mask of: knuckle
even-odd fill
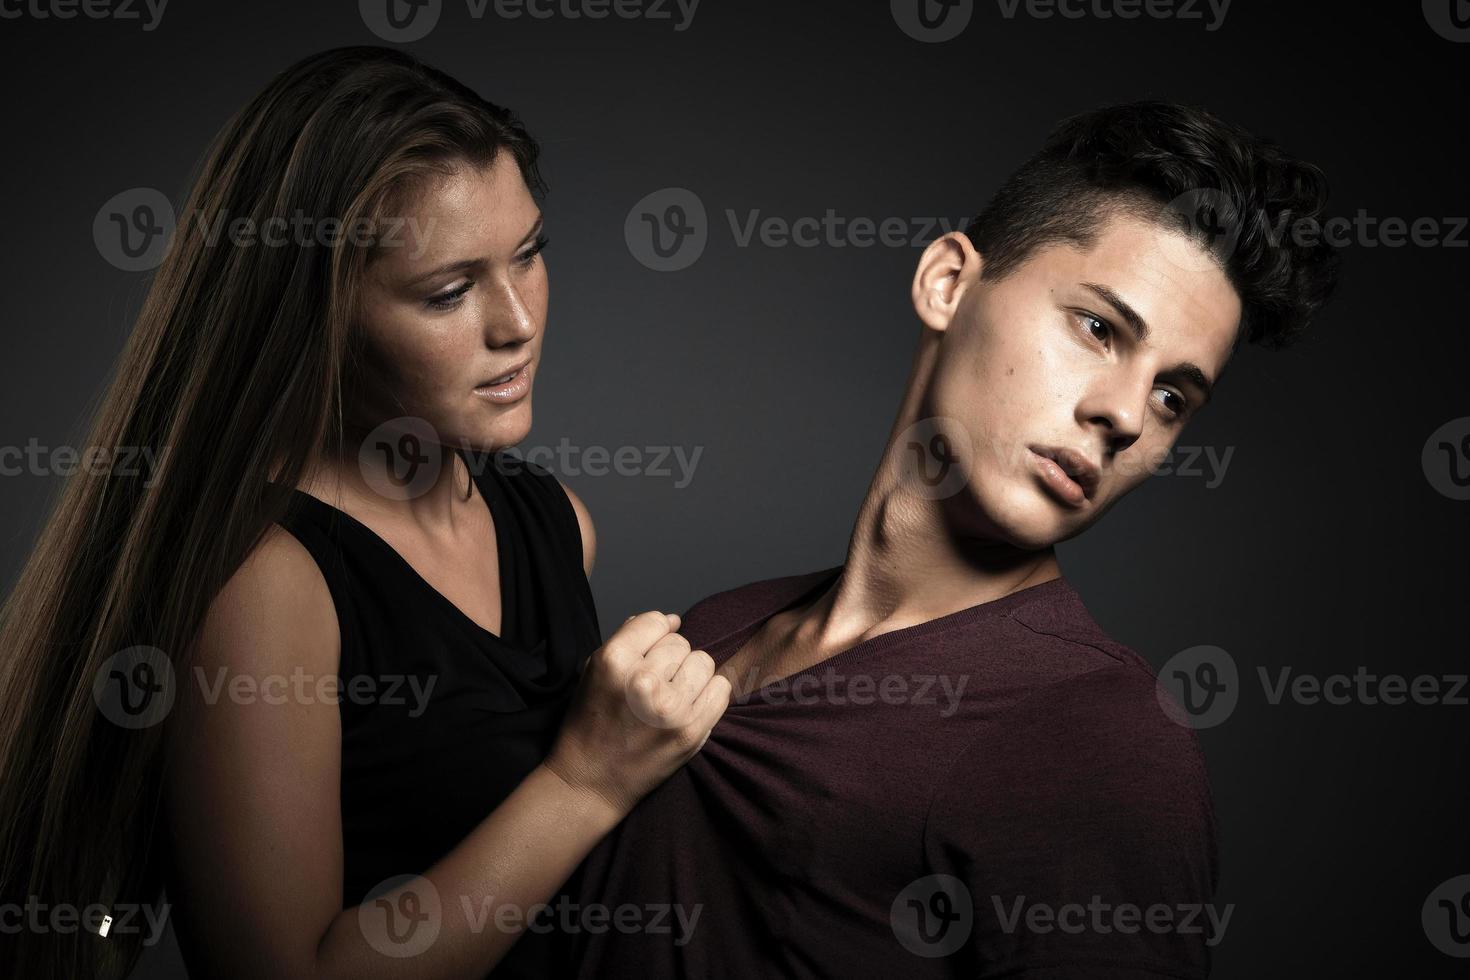
[[[668,624],[666,614],[657,610],[648,610],[635,617],[641,624],[645,625],[656,626],[667,629]]]
[[[658,698],[661,687],[660,680],[653,671],[645,669],[640,669],[633,672],[627,682],[629,693],[651,707],[657,707]]]

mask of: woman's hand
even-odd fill
[[[687,640],[678,634],[679,616],[652,611],[629,618],[588,660],[575,698],[554,746],[543,765],[573,787],[592,792],[610,804],[619,815],[626,814],[644,796],[696,754],[729,704],[731,689],[728,679],[716,674],[714,661],[704,650],[692,650]]]

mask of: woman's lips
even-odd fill
[[[488,401],[504,404],[516,402],[525,396],[530,389],[531,362],[528,361],[506,381],[497,380],[488,382],[473,389],[474,394]]]

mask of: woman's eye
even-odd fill
[[[549,239],[544,236],[538,236],[533,245],[518,257],[518,261],[524,266],[529,266],[534,263],[536,258],[549,244]]]
[[[438,310],[446,310],[454,308],[473,285],[472,281],[448,292],[437,295],[426,301],[429,307]]]

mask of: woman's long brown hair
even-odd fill
[[[166,725],[129,729],[108,721],[94,696],[94,680],[109,657],[135,646],[155,647],[170,659],[176,677],[188,676],[190,650],[211,600],[285,509],[290,492],[319,454],[341,448],[344,382],[351,386],[357,349],[353,325],[361,272],[394,229],[389,210],[417,177],[459,164],[488,165],[502,149],[512,153],[532,191],[541,191],[536,146],[512,114],[399,50],[355,46],[320,53],[289,67],[226,124],[209,149],[90,430],[87,447],[150,447],[158,464],[151,472],[76,473],[61,490],[0,618],[0,905],[143,907],[161,900],[167,847],[159,840]],[[143,933],[35,930],[28,921],[18,932],[0,935],[0,959],[11,976],[33,978],[123,977],[141,954]],[[221,219],[290,220],[296,215],[374,229],[375,244],[351,235],[335,246],[288,235],[286,244],[232,244],[228,234],[211,239]]]

